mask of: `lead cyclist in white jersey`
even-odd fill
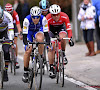
[[[0,38],[1,40],[4,36],[6,39],[13,40],[14,36],[14,31],[13,28],[14,30],[13,22],[13,18],[12,17],[8,12],[4,11],[3,10],[1,7],[0,5]],[[4,79],[2,80],[7,81],[8,81],[8,76],[7,72],[8,70],[8,66],[10,58],[9,50],[10,46],[10,41],[6,41],[4,42],[3,43],[3,48],[2,46],[4,53],[5,67],[4,75]]]

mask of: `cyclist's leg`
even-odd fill
[[[18,51],[18,45],[17,45],[18,33],[17,35],[18,31],[15,23],[14,24],[14,41],[15,47],[16,59],[16,69],[20,68],[19,67],[18,58],[17,59]]]
[[[32,46],[30,46],[30,47],[26,52],[25,50],[24,57],[24,73],[22,79],[23,82],[27,83],[28,81],[28,73],[29,71],[28,66],[29,68],[30,55],[32,50]],[[33,41],[32,36],[33,33],[31,31],[27,36],[28,40],[30,40],[32,42]],[[31,34],[30,35],[30,33],[31,33]]]
[[[35,38],[36,36],[36,41],[41,42],[45,41],[44,40],[44,35],[42,31],[40,31],[36,33]],[[38,47],[39,52],[42,58],[44,48],[44,44],[40,44]]]
[[[4,77],[4,81],[8,81],[8,74],[7,74],[9,62],[10,60],[9,47],[10,49],[10,42],[8,40],[7,42],[3,42],[3,46],[2,46],[4,53],[5,66]],[[1,32],[0,38],[1,36],[1,38],[6,37],[4,38],[8,39],[7,30],[7,28],[5,31]]]
[[[7,74],[8,70],[8,67],[10,59],[10,56],[9,51],[10,45],[8,44],[3,44],[4,57],[5,62],[5,66],[4,77],[4,81],[8,81],[8,72]]]
[[[51,78],[55,78],[56,77],[53,66],[54,62],[55,54],[55,42],[53,40],[52,43],[53,50],[49,51],[48,52],[48,56],[50,67],[50,68],[49,72],[50,70],[49,74],[50,79]],[[54,37],[54,34],[51,32],[49,32],[50,37]]]
[[[66,40],[61,40],[61,45],[63,53],[64,60],[64,64],[67,64],[68,63],[67,59],[65,55],[65,51],[66,45]],[[66,37],[67,36],[67,32],[65,31],[60,31],[59,34],[59,38],[61,39]]]

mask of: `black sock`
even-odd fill
[[[65,51],[63,51],[63,57],[65,57]]]
[[[53,65],[54,64],[50,64],[50,71],[52,69]]]
[[[41,56],[42,59],[43,57],[43,55],[39,55]]]
[[[25,67],[24,66],[24,71],[29,71],[29,69]]]

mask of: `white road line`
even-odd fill
[[[81,89],[81,87],[86,89],[89,90],[98,90],[94,88],[81,82],[76,80],[72,78],[70,78],[65,75],[65,77],[64,78],[69,81],[79,86],[80,86]],[[22,60],[23,60],[23,57],[19,55],[18,58]]]
[[[94,88],[81,82],[76,80],[72,78],[70,78],[66,76],[64,78],[69,81],[79,86],[80,86],[81,89],[81,87],[86,89],[89,90],[98,90]]]
[[[19,59],[23,60],[23,57],[19,55],[18,56]]]

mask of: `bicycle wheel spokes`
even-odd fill
[[[60,55],[59,58],[59,80],[63,88],[64,84],[64,69],[63,56],[61,51],[59,54]]]
[[[42,82],[42,66],[43,62],[39,54],[38,57],[36,59],[36,63],[34,62],[35,63],[34,66],[34,86],[36,90],[41,90]]]

